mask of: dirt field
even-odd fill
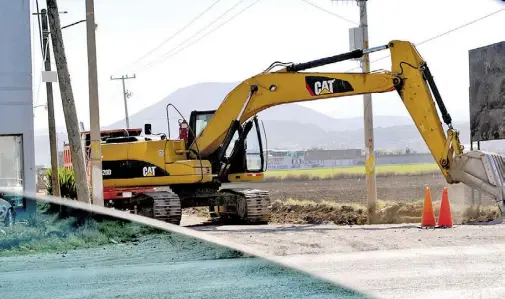
[[[344,203],[366,203],[366,183],[364,179],[339,179],[335,180],[286,181],[253,183],[246,185],[250,187],[267,190],[269,191],[273,200],[282,200],[291,199],[317,201],[334,201]],[[430,187],[432,192],[433,200],[439,200],[441,196],[443,187],[448,187],[451,202],[462,202],[464,199],[465,186],[461,184],[449,186],[442,175],[433,175],[380,177],[376,178],[378,200],[391,201],[412,201],[423,200],[426,186]]]

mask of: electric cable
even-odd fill
[[[216,22],[224,16],[234,8],[245,0],[241,0],[217,18],[208,25],[200,30],[196,33],[166,53],[164,57],[160,59],[160,58],[154,60],[140,68],[135,70],[137,73],[140,70],[147,69],[151,68],[155,63],[160,63],[172,57],[191,46],[195,44],[210,34],[214,32],[248,9],[261,0],[257,0],[234,15],[210,31],[193,41],[174,52],[173,51],[180,47],[180,46],[184,44]]]
[[[194,18],[188,23],[177,31],[172,35],[150,50],[145,54],[128,65],[122,68],[123,69],[129,66],[135,65],[136,64],[140,61],[148,56],[155,51],[174,38],[191,25],[211,9],[219,2],[222,0],[217,0],[214,2],[198,15]]]
[[[311,2],[306,0],[301,0],[304,2],[318,9],[334,16],[344,21],[351,23],[355,25],[359,25],[359,23],[353,21],[339,15],[326,9],[315,4]]]

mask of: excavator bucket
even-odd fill
[[[505,157],[495,153],[473,150],[454,157],[454,164],[449,173],[454,181],[460,182],[491,195],[497,202],[502,214],[505,214]]]

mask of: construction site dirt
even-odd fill
[[[367,220],[365,207],[367,202],[364,178],[343,178],[342,179],[326,180],[267,181],[263,182],[243,184],[239,187],[256,188],[269,191],[272,199],[272,223],[294,223],[301,224],[305,223],[365,224]],[[427,187],[429,187],[434,204],[435,213],[438,214],[438,210],[443,188],[447,187],[455,223],[478,222],[486,222],[496,219],[500,213],[496,204],[487,194],[481,194],[480,201],[478,193],[472,198],[471,189],[463,184],[448,184],[442,175],[428,174],[424,175],[402,175],[377,177],[378,209],[376,223],[416,223],[420,222],[423,209],[423,201]],[[203,211],[192,211],[202,216],[207,212]]]

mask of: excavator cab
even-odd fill
[[[237,121],[232,121],[228,130],[225,138],[217,150],[208,157],[205,157],[212,163],[213,173],[217,174],[221,182],[253,181],[262,179],[265,168],[265,161],[263,147],[263,143],[257,115],[250,120],[241,125]],[[200,135],[214,115],[215,110],[209,110],[205,111],[192,111],[190,116],[188,137],[186,147],[191,147],[196,138]],[[254,126],[256,132],[251,132]],[[196,145],[196,150],[198,153],[198,145]]]

